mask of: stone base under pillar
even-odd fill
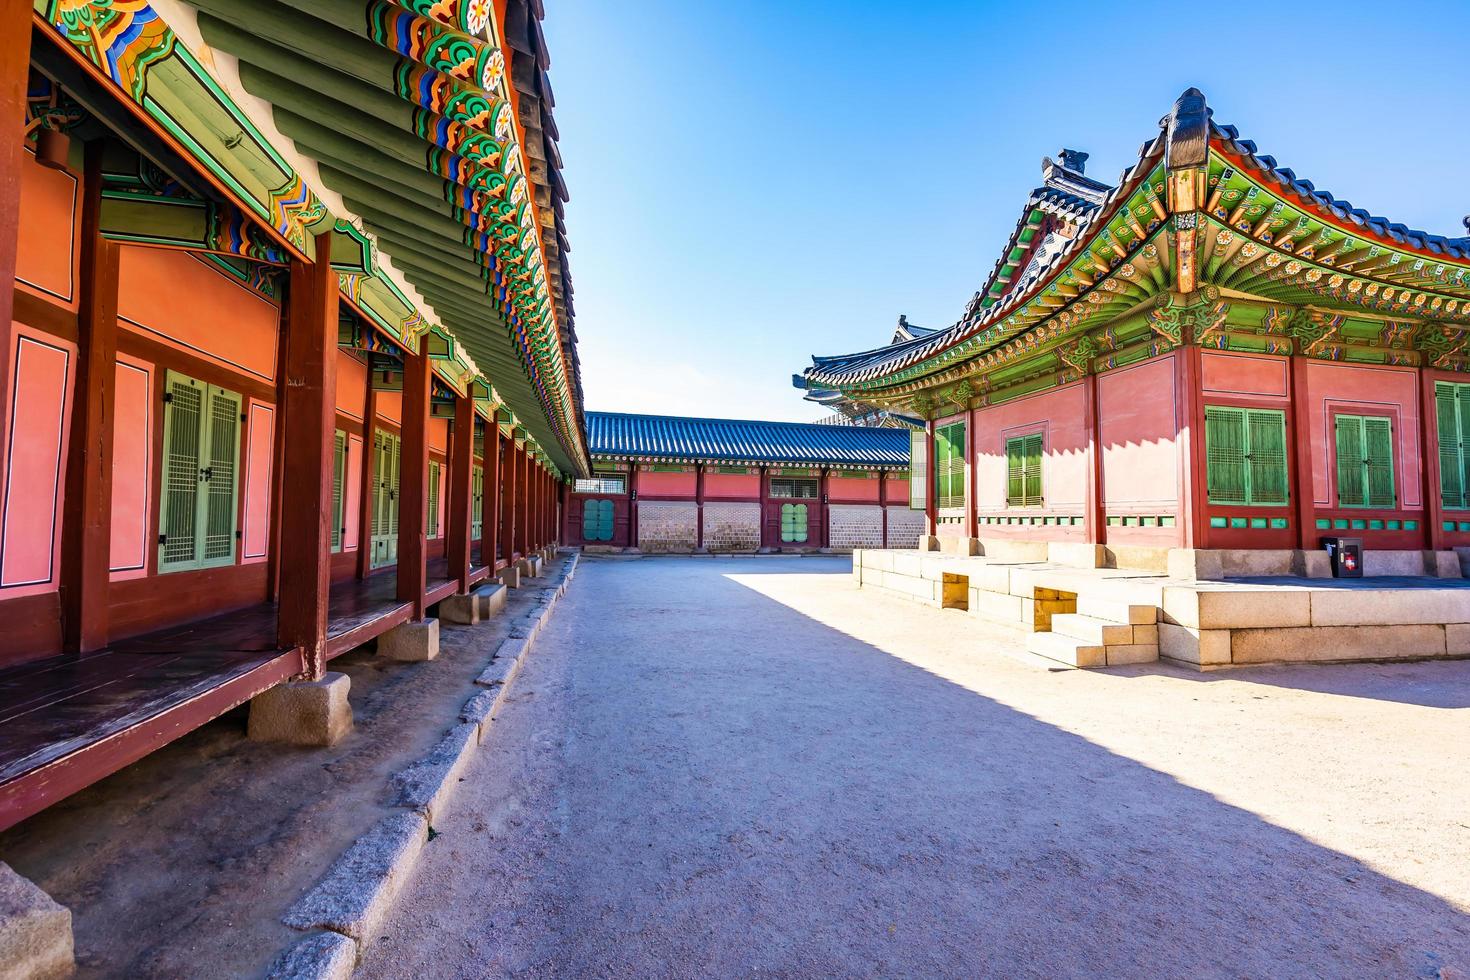
[[[517,589],[521,587],[520,579],[521,575],[518,565],[510,565],[495,576],[496,580],[501,584],[510,589]]]
[[[70,911],[56,902],[32,882],[16,873],[6,863],[0,862],[0,970],[5,977],[20,980],[49,980],[71,976],[75,969],[72,918]]]
[[[505,606],[507,588],[499,583],[484,584],[467,595],[453,595],[443,600],[438,607],[439,617],[446,622],[457,625],[474,625],[492,618]]]
[[[353,730],[353,719],[348,697],[351,681],[344,673],[328,672],[320,681],[284,683],[253,698],[249,709],[248,736],[251,740],[314,746],[333,746]]]
[[[524,557],[516,563],[522,577],[539,577],[541,573],[541,559],[535,555]]]
[[[405,623],[381,635],[377,641],[377,654],[386,659],[402,662],[418,662],[431,660],[437,657],[439,650],[439,620],[434,618],[427,618],[422,621]]]

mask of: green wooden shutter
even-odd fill
[[[1205,433],[1208,499],[1211,504],[1245,504],[1249,501],[1247,467],[1248,439],[1245,410],[1241,409],[1206,406]]]
[[[804,543],[807,539],[807,504],[782,504],[781,511],[781,539],[783,543]]]
[[[236,531],[238,522],[237,501],[242,399],[240,395],[211,386],[208,390],[209,414],[205,432],[207,447],[201,454],[207,463],[204,473],[203,532],[201,563],[206,567],[233,563],[235,557]]]
[[[330,539],[332,552],[341,552],[345,520],[343,512],[346,448],[346,434],[338,429],[334,436],[334,453],[332,507],[333,520]]]
[[[1042,474],[1043,452],[1043,436],[1038,433],[1023,438],[1023,502],[1025,506],[1040,506],[1043,502],[1043,479]]]
[[[965,483],[965,426],[962,422],[943,427],[936,432],[935,466],[938,497],[937,506],[944,509],[963,508],[966,502]]]
[[[388,518],[387,560],[391,562],[397,560],[399,524],[401,461],[401,438],[389,434],[387,444],[389,463],[389,491],[387,505]]]
[[[1338,501],[1339,506],[1363,506],[1366,501],[1365,465],[1366,461],[1362,420],[1359,416],[1338,415],[1335,420],[1336,462]]]
[[[1462,509],[1466,506],[1464,454],[1460,391],[1470,387],[1440,382],[1435,385],[1436,428],[1440,467],[1440,489],[1443,508]]]
[[[1365,504],[1370,507],[1381,508],[1392,508],[1396,506],[1396,493],[1394,477],[1391,420],[1387,417],[1363,417],[1362,422],[1366,474],[1365,479]]]
[[[1024,501],[1024,484],[1025,442],[1024,438],[1010,438],[1006,442],[1007,480],[1007,506],[1021,506]]]
[[[1285,420],[1283,412],[1269,410],[1250,410],[1246,412],[1248,500],[1250,504],[1263,505],[1284,504],[1288,503],[1288,480]]]
[[[429,463],[428,478],[428,502],[427,525],[427,537],[433,539],[439,537],[439,520],[440,464],[432,459]]]
[[[200,444],[205,418],[207,385],[169,371],[166,378],[166,400],[164,413],[163,486],[160,517],[161,537],[159,571],[197,567],[198,557],[197,527],[201,485]]]
[[[926,434],[923,430],[910,430],[909,507],[914,510],[927,510],[927,479]]]

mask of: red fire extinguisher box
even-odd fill
[[[1362,542],[1361,538],[1339,537],[1323,537],[1320,542],[1328,552],[1334,577],[1363,577]]]

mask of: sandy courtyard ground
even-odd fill
[[[395,913],[363,964],[368,977],[593,976],[1037,976],[1468,977],[1470,965],[1470,663],[1277,667],[1203,675],[1158,665],[1087,672],[1055,669],[1018,651],[1018,633],[854,588],[844,558],[588,561],[542,637]]]

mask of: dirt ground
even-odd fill
[[[455,721],[462,705],[475,691],[473,682],[515,620],[546,596],[557,570],[511,593],[505,612],[490,623],[470,628],[441,625],[441,653],[435,661],[413,665],[378,661],[369,646],[337,658],[330,668],[349,674],[355,729],[342,743],[327,750],[252,743],[245,738],[246,708],[242,707],[0,835],[0,857],[73,911],[79,977],[247,977],[261,974],[273,958],[299,935],[279,923],[285,911],[359,835],[387,811],[388,776],[421,756]]]
[[[1091,672],[1061,670],[1020,652],[1016,632],[854,588],[843,559],[586,561],[520,677],[383,936],[370,948],[361,974],[370,977],[597,976],[1035,976],[1468,977],[1470,969],[1470,662],[1261,668],[1204,675],[1158,664]]]

